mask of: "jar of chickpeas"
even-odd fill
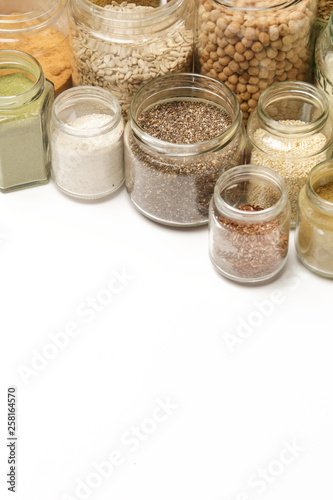
[[[198,0],[196,59],[197,72],[220,80],[237,94],[246,124],[250,112],[255,109],[260,95],[271,83],[289,80],[310,81],[313,50],[313,29],[316,7],[316,0]]]

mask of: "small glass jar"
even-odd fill
[[[69,18],[73,64],[73,80],[75,85],[89,85],[100,86],[109,90],[118,98],[125,118],[132,98],[141,85],[160,75],[191,71],[193,66],[193,25],[194,9],[193,0],[174,0],[149,2],[150,6],[141,0],[120,4],[115,2],[100,0],[69,0]]]
[[[289,239],[290,207],[284,181],[278,174],[267,168],[255,165],[242,165],[231,169],[223,173],[216,183],[214,194],[210,204],[209,227],[209,255],[214,266],[223,276],[236,281],[246,283],[253,283],[270,279],[276,275],[284,267],[287,257]]]
[[[325,277],[333,278],[333,160],[330,159],[315,166],[310,172],[306,183],[301,190],[299,195],[295,244],[297,253],[300,260],[305,266],[315,273]]]
[[[56,95],[72,85],[71,72],[71,58],[68,35],[67,6],[67,0],[11,0],[7,2],[1,2],[0,25],[0,49],[9,50],[23,50],[36,58],[40,63],[46,76],[54,85]]]
[[[54,99],[54,87],[45,77],[40,65],[34,57],[19,51],[8,51],[0,50],[0,191],[5,192],[41,184],[48,182],[50,169],[50,160],[48,134],[48,123],[50,118],[52,103]]]
[[[306,181],[309,172],[313,166],[332,156],[333,148],[333,120],[328,111],[328,103],[324,92],[312,85],[304,82],[295,82],[291,81],[276,84],[267,89],[260,97],[257,109],[251,114],[248,124],[247,129],[251,154],[251,163],[265,166],[274,170],[284,178],[291,204],[291,222],[294,227],[296,220],[296,207],[299,191]]]
[[[333,112],[333,69],[332,71],[333,63],[333,14],[330,18],[326,27],[321,33],[317,40],[315,56],[315,77],[316,85],[324,91],[328,97],[331,115]]]
[[[52,158],[52,177],[60,190],[70,196],[83,199],[95,199],[106,197],[121,186],[124,180],[123,149],[123,121],[118,100],[108,90],[90,86],[79,86],[68,90],[58,96],[53,105],[50,137]]]
[[[186,73],[177,75],[168,75],[157,78],[144,86],[139,90],[132,101],[129,113],[129,121],[125,130],[125,177],[126,187],[133,203],[140,212],[157,222],[178,226],[190,226],[208,223],[208,209],[215,183],[222,172],[227,169],[243,162],[245,143],[245,133],[238,101],[233,93],[221,83],[207,77]],[[206,130],[198,116],[196,106],[208,106],[229,118],[229,126],[212,138],[198,142],[184,143],[177,143],[177,136],[183,129],[190,130],[189,124],[192,119],[200,131],[205,134]],[[174,107],[181,106],[186,102],[185,107],[193,105],[195,109],[182,116],[184,122],[178,123],[167,132],[175,138],[165,140],[157,137],[139,124],[141,115],[151,109],[159,109],[160,105],[170,107],[168,113],[156,111],[156,130],[169,129],[168,124],[169,117],[175,112]]]
[[[313,52],[312,28],[316,9],[316,0],[198,0],[196,61],[198,72],[217,79],[229,86],[236,93],[241,105],[245,122],[250,114],[256,107],[260,95],[271,83],[287,80],[310,81]]]

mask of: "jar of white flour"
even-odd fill
[[[59,189],[69,196],[84,199],[98,199],[108,195],[120,187],[124,180],[123,151],[123,120],[118,99],[107,90],[91,86],[73,87],[64,92],[55,100],[52,113],[50,136],[52,164],[52,176]]]

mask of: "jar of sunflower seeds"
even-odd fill
[[[155,77],[169,73],[190,72],[193,66],[193,46],[194,0],[117,0],[69,0],[69,21],[73,67],[73,85],[87,85],[100,86],[112,92],[118,98],[125,119],[133,95],[142,85]]]

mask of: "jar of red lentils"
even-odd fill
[[[250,112],[256,107],[261,92],[273,83],[288,80],[310,81],[313,50],[313,28],[316,6],[316,0],[198,0],[198,5],[196,58],[199,72],[203,74],[217,79],[224,83],[236,93],[246,122]]]

